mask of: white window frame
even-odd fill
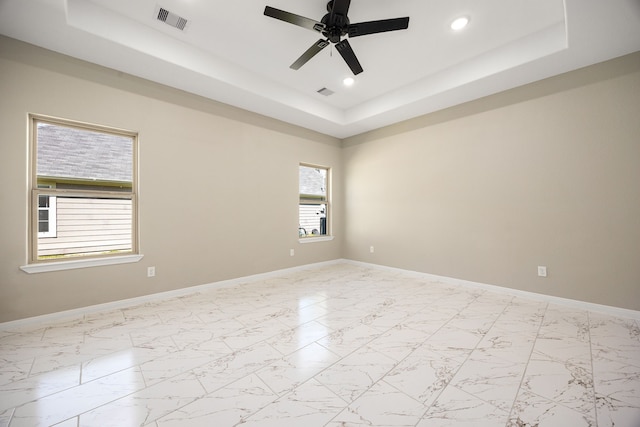
[[[29,211],[30,218],[29,225],[29,257],[27,265],[20,267],[24,271],[28,273],[62,270],[94,266],[135,262],[139,261],[143,257],[139,253],[138,231],[137,186],[138,179],[137,170],[138,134],[135,132],[41,115],[29,114],[30,171],[29,176],[29,185],[31,193]],[[43,123],[60,126],[127,137],[132,139],[132,187],[130,192],[99,190],[60,189],[53,185],[38,185],[37,168],[37,129],[38,123]],[[40,195],[50,197],[50,211],[52,198],[56,203],[58,197],[76,197],[118,199],[126,199],[131,200],[131,249],[109,253],[80,253],[67,257],[48,259],[38,255],[38,238],[43,237],[56,237],[54,236],[44,236],[39,230],[38,226],[39,200]]]
[[[300,163],[298,169],[298,191],[299,195],[298,210],[298,235],[300,243],[306,243],[322,241],[333,240],[332,230],[331,199],[331,167],[308,163]],[[310,205],[325,206],[325,210],[324,214],[326,219],[326,233],[314,235],[308,234],[304,236],[300,234],[300,205]],[[325,170],[326,172],[325,193],[324,197],[313,195],[308,195],[300,193],[300,173],[302,167]]]

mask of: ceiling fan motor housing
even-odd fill
[[[348,28],[350,24],[348,17],[343,15],[337,14],[332,14],[331,12],[324,15],[320,22],[325,25],[325,29],[321,33],[330,40],[333,44],[340,42],[342,36],[345,36],[348,32]],[[333,4],[329,1],[328,8]]]

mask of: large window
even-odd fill
[[[302,164],[299,168],[299,238],[326,236],[330,234],[329,229],[330,208],[329,201],[329,192],[330,170],[324,167]]]
[[[31,208],[31,262],[72,259],[80,257],[90,257],[130,254],[137,253],[136,222],[136,165],[137,135],[131,132],[33,115],[29,120],[32,139]]]

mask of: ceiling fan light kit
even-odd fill
[[[289,68],[297,70],[330,44],[334,44],[336,48],[354,75],[361,73],[363,69],[348,40],[344,38],[347,34],[349,38],[378,33],[408,29],[409,17],[379,20],[351,24],[348,15],[351,0],[330,0],[327,5],[327,14],[319,21],[308,18],[268,6],[265,7],[264,15],[314,31],[321,33],[325,38],[317,41],[298,58]]]

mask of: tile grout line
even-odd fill
[[[384,378],[393,370],[399,365],[413,354],[419,346],[414,349],[408,354],[400,360],[384,375],[380,379],[374,383],[374,385],[379,383],[383,381],[390,387],[396,390],[401,393],[405,396],[425,406],[424,403],[410,395],[405,392],[394,385],[384,381]],[[424,345],[428,340],[441,330],[455,317],[464,309],[462,309],[455,314],[432,333],[419,344]],[[420,422],[428,410],[432,405],[429,405],[425,410],[418,420],[416,426]],[[440,394],[444,391],[445,386]],[[414,315],[420,311],[413,313]],[[464,362],[460,365],[464,364]]]
[[[163,380],[148,386],[148,382],[143,373],[141,364],[136,364],[127,368],[122,369],[94,379],[83,384],[88,384],[92,382],[129,369],[135,368],[139,371],[145,386],[140,389],[103,404],[84,412],[75,415],[78,419],[78,424],[81,415],[88,413],[99,408],[110,404],[116,401],[133,395],[149,388],[168,381],[181,375],[189,373],[193,373],[193,374],[205,393],[204,395],[196,399],[196,401],[223,388],[238,380],[228,383],[210,393],[206,393],[206,389],[200,381],[199,377],[195,374],[194,370],[212,362],[210,361],[194,367],[186,371],[180,372],[173,376],[164,378]],[[83,385],[82,380],[82,362],[80,365],[80,384],[64,390],[63,391],[69,390]],[[213,360],[217,360],[245,349],[251,347],[251,346],[236,350],[229,348],[232,352],[228,354],[215,359]],[[172,336],[167,337],[176,345],[176,351],[167,354],[182,352],[175,342]],[[164,356],[157,356],[159,357],[143,362],[145,363],[157,360]],[[239,379],[241,379],[257,372],[257,370],[255,370]],[[266,341],[266,339],[257,343],[258,344]],[[160,318],[161,324],[165,324],[161,320]],[[50,396],[60,392],[50,394]],[[128,334],[131,340],[130,333]],[[112,353],[117,353],[117,351]],[[154,340],[150,340],[149,342]]]
[[[544,323],[544,320],[547,314],[549,306],[549,303],[546,303],[544,313],[541,317],[535,337],[528,356],[519,386],[510,409],[509,414],[507,421],[507,425],[512,417],[515,407],[517,401],[523,386],[529,366],[530,361],[536,346],[537,341]]]
[[[592,387],[593,399],[593,404],[595,419],[596,427],[598,427],[599,421],[596,392],[596,388],[595,373],[593,355],[592,331],[591,316],[591,312],[587,311],[586,313],[587,317],[587,326],[589,330],[589,335],[588,333],[589,341],[590,358],[591,368]]]
[[[400,324],[398,323],[381,332],[374,338],[344,356],[339,355],[320,343],[316,341],[307,345],[310,345],[314,343],[337,355],[340,359],[328,366],[324,368],[313,376],[304,381],[297,386],[299,386],[310,381],[337,364],[345,358],[355,353],[361,349],[369,345],[371,342],[387,333]],[[322,382],[316,379],[320,384],[347,404],[343,409],[343,410],[347,408],[374,386],[384,379],[384,377],[403,361],[413,353],[413,351],[399,361],[397,361],[389,371],[376,381],[369,387],[350,402],[347,401],[336,393]],[[446,325],[449,321],[464,309],[461,309],[439,328],[422,341],[422,345],[432,336]],[[366,325],[363,321],[368,315],[363,318],[352,322],[339,329],[332,331],[336,332],[340,330],[356,324]],[[417,400],[402,391],[391,385],[389,385],[413,400]],[[341,411],[329,420],[325,425],[333,421],[342,411]],[[379,354],[385,355],[372,347],[371,350]],[[421,310],[420,308],[411,314],[418,314]],[[293,390],[286,392],[283,396],[290,394]],[[344,293],[340,295],[346,295]]]
[[[513,301],[513,296],[507,305],[503,309],[500,314],[494,320],[491,325],[478,341],[474,347],[469,353],[463,362],[458,367],[452,375],[450,379],[435,397],[430,405],[427,406],[427,407],[418,420],[415,425],[416,426],[421,422],[429,411],[448,387],[456,387],[451,385],[451,382],[469,359],[478,346],[482,341],[488,332],[495,324],[499,318]],[[444,324],[438,331],[450,323],[453,319],[459,315],[481,296],[485,295],[486,291],[481,291],[479,294],[455,315]],[[460,390],[478,399],[478,397],[458,388]]]

